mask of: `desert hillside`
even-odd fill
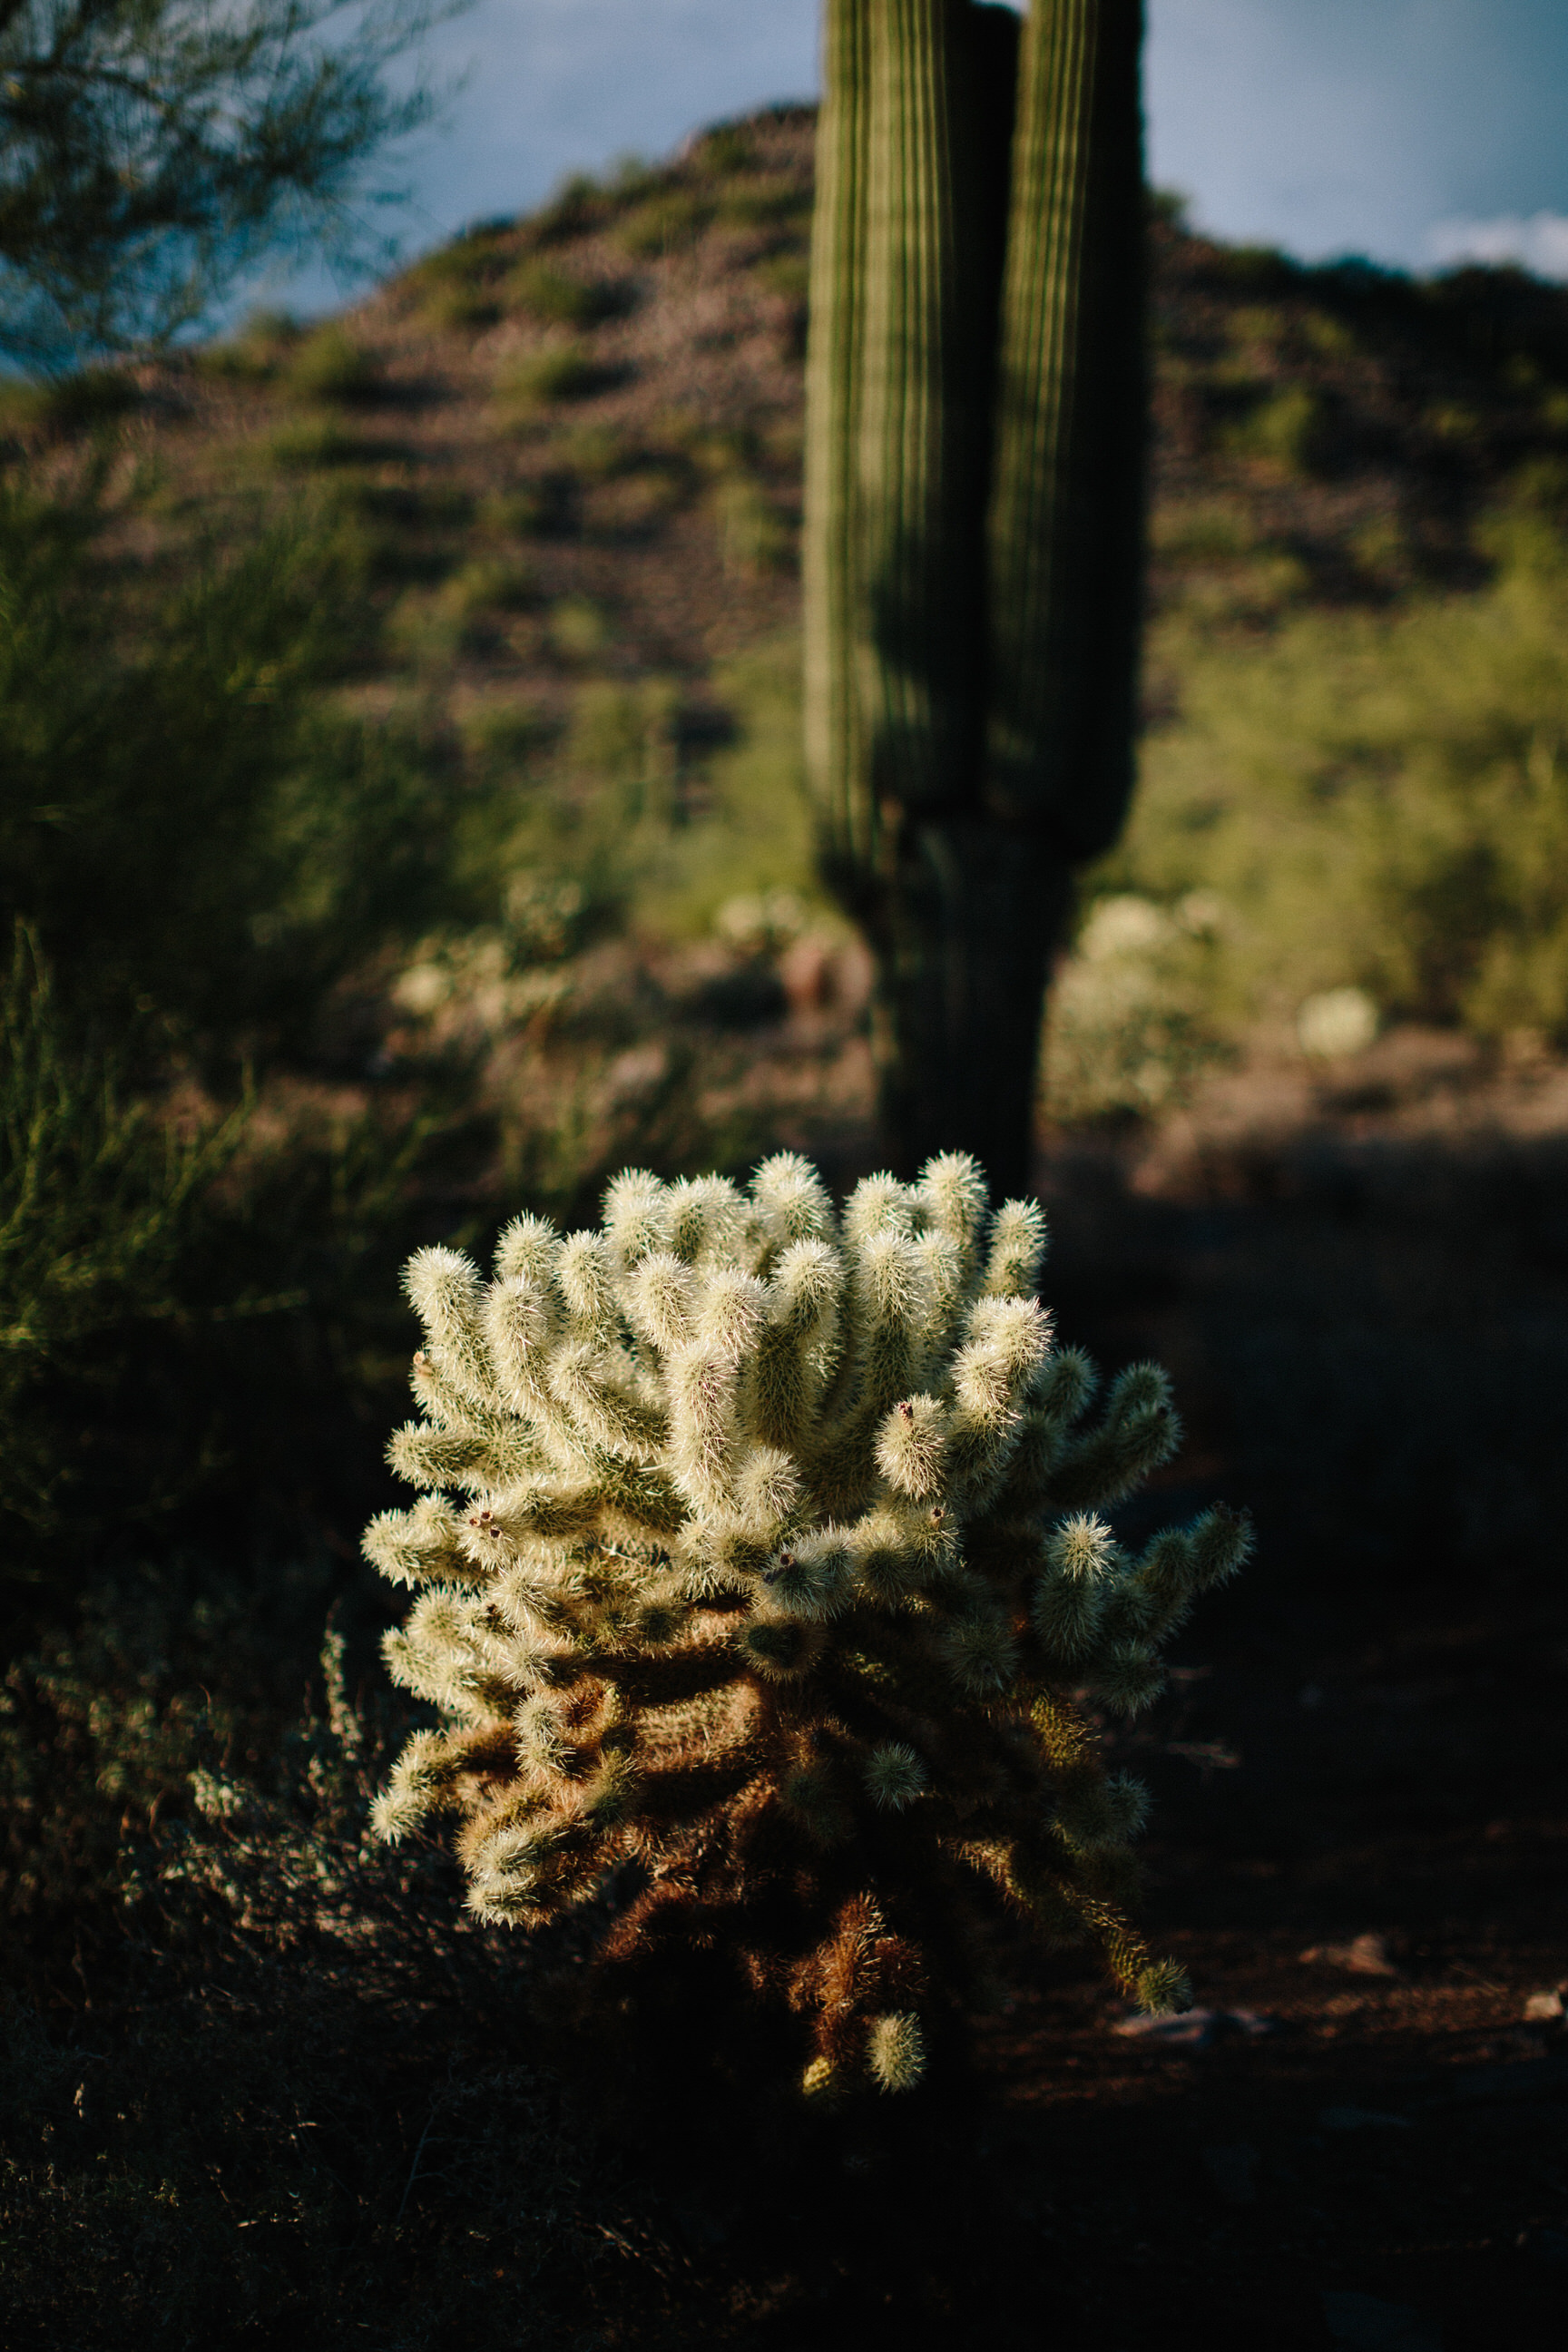
[[[724,663],[789,629],[795,617],[812,118],[796,110],[710,133],[668,165],[570,185],[537,215],[479,228],[392,278],[334,321],[304,333],[285,318],[259,316],[237,337],[123,380],[95,379],[12,404],[13,434],[57,454],[117,405],[128,551],[140,558],[279,503],[316,500],[354,537],[382,629],[363,649],[358,695],[383,708],[413,695],[467,740],[513,720],[545,734],[564,725],[585,680],[662,681],[675,697],[659,721],[676,746],[702,743],[721,722],[712,682]],[[1568,293],[1507,270],[1466,271],[1429,286],[1354,263],[1318,269],[1193,236],[1168,205],[1154,219],[1155,423],[1152,606],[1222,629],[1258,628],[1305,606],[1378,605],[1411,589],[1477,585],[1489,565],[1476,528],[1522,464],[1568,452]],[[1163,709],[1174,683],[1155,665],[1151,704]]]

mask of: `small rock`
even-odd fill
[[[1325,2292],[1322,2296],[1323,2316],[1332,2341],[1351,2352],[1441,2352],[1441,2336],[1437,2328],[1412,2308],[1354,2292]]]
[[[1303,1053],[1313,1059],[1335,1060],[1364,1052],[1375,1040],[1380,1024],[1379,1009],[1365,991],[1350,985],[1314,993],[1300,1005],[1297,1017],[1298,1039]]]
[[[1120,2021],[1112,2029],[1118,2036],[1144,2042],[1163,2048],[1204,2050],[1213,2039],[1216,2013],[1210,2010],[1195,2008],[1179,2014],[1162,2016],[1137,2015]]]
[[[1393,1978],[1401,1973],[1392,1956],[1385,1937],[1370,1932],[1360,1935],[1348,1943],[1310,1946],[1300,1954],[1300,1962],[1336,1967],[1355,1974]]]
[[[1138,2015],[1121,2020],[1112,2030],[1120,2036],[1162,2048],[1187,2051],[1207,2049],[1216,2039],[1234,2037],[1255,2039],[1275,2031],[1275,2021],[1248,2011],[1220,2011],[1198,2007],[1178,2014],[1152,2017]]]
[[[1547,2021],[1562,2018],[1564,2013],[1563,1999],[1560,1990],[1536,1991],[1528,1997],[1524,2005],[1523,2017],[1528,2021]]]

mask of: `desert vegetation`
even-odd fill
[[[751,2102],[777,2135],[725,2168],[667,2111],[655,2162],[647,2112],[582,2055],[582,1989],[615,1922],[589,1903],[517,1933],[475,1914],[441,1812],[387,1847],[369,1828],[387,1788],[449,1794],[442,1695],[380,1663],[410,1604],[358,1559],[361,1528],[405,1506],[383,1460],[417,1337],[399,1274],[420,1251],[489,1262],[520,1211],[590,1234],[623,1167],[722,1213],[777,1151],[806,1154],[841,1198],[879,1168],[864,949],[822,885],[801,773],[798,606],[811,121],[779,111],[605,176],[416,262],[324,330],[264,316],[215,341],[6,391],[0,1252],[6,2032],[0,2281],[18,2343],[331,2341],[356,2327],[411,2347],[481,2326],[541,2343],[779,2340],[902,2322],[988,2341],[1032,2341],[1047,2258],[1069,2343],[1256,2325],[1315,2346],[1326,2292],[1441,2315],[1455,2345],[1551,2309],[1561,2251],[1550,2139],[1559,2078],[1562,1372],[1563,604],[1568,297],[1507,270],[1424,282],[1216,246],[1160,205],[1152,225],[1152,550],[1139,794],[1126,835],[1079,879],[1055,992],[1034,1173],[1054,1229],[1046,1286],[1061,1355],[1171,1366],[1188,1441],[1105,1515],[1127,1560],[1234,1498],[1258,1513],[1259,1560],[1172,1637],[1165,1688],[1128,1718],[1087,1673],[1068,1680],[1112,1777],[1149,1787],[1141,1930],[1195,1989],[1186,2042],[1145,2035],[1087,1946],[1044,1956],[978,1872],[973,1931],[938,2009],[971,2055],[894,2099],[919,2000],[879,1990],[845,2032],[863,2097]],[[843,1726],[823,1703],[786,1817],[833,1918],[835,1801],[881,1831],[856,1746],[919,1748],[899,1727]],[[574,1596],[543,1646],[582,1651],[619,1605],[612,1582]],[[554,1751],[546,1678],[539,1768],[556,1820],[592,1779]],[[440,1518],[460,1605],[471,1501]],[[792,2084],[818,2056],[781,2001]],[[796,1622],[742,1561],[760,1621]]]

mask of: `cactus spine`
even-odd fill
[[[606,2015],[649,1985],[701,1987],[703,2040],[759,2001],[782,2023],[806,2092],[911,2085],[931,2039],[984,1970],[972,1928],[990,1889],[1054,1939],[1092,1940],[1121,1988],[1152,2008],[1181,2002],[1180,1972],[1151,1958],[1126,1917],[1142,1791],[1105,1770],[1076,1693],[1131,1714],[1161,1685],[1160,1646],[1203,1590],[1234,1571],[1247,1549],[1245,1525],[1219,1510],[1127,1556],[1100,1516],[1171,1453],[1178,1433],[1163,1373],[1145,1364],[1121,1373],[1092,1423],[1093,1371],[1074,1349],[1057,1349],[1035,1291],[1045,1229],[1035,1203],[1013,1200],[990,1217],[979,1169],[960,1154],[932,1160],[913,1184],[868,1178],[837,1214],[812,1169],[786,1154],[763,1164],[745,1194],[718,1178],[667,1184],[633,1171],[610,1186],[602,1229],[565,1236],[526,1216],[502,1234],[490,1283],[454,1251],[425,1250],[410,1265],[409,1291],[426,1329],[412,1381],[422,1415],[394,1438],[389,1459],[422,1498],[372,1523],[367,1556],[416,1598],[386,1649],[393,1675],[437,1711],[437,1726],[414,1733],[374,1812],[388,1840],[454,1813],[476,1916],[526,1927],[583,1905]]]
[[[1008,1186],[1025,1186],[1045,974],[1078,860],[1113,838],[1130,787],[1142,504],[1142,200],[1138,83],[1140,0],[1035,0],[1022,33],[1008,12],[966,0],[828,0],[807,394],[805,745],[827,878],[869,934],[878,964],[877,1048],[889,1140],[909,1168],[932,1149],[971,1145]]]

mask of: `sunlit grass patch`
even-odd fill
[[[552,607],[547,619],[547,642],[558,657],[571,664],[588,664],[602,656],[613,644],[616,632],[612,615],[601,603],[583,595],[563,598]]]
[[[1498,1034],[1519,1028],[1568,1039],[1568,554],[1547,523],[1527,512],[1499,530],[1507,561],[1494,585],[1476,595],[1414,599],[1387,612],[1300,613],[1262,638],[1215,640],[1194,629],[1189,604],[1155,638],[1155,660],[1177,684],[1179,710],[1150,733],[1127,836],[1103,866],[1103,887],[1132,888],[1168,907],[1194,887],[1216,893],[1233,916],[1215,963],[1212,1004],[1228,1021],[1294,1013],[1316,992],[1363,988],[1382,1013]]]
[[[341,467],[361,464],[383,454],[376,446],[331,416],[301,418],[280,425],[254,446],[262,463],[287,472]]]
[[[507,295],[540,322],[588,330],[624,313],[631,302],[630,289],[619,282],[575,275],[547,260],[535,259],[523,265],[507,282]]]
[[[300,344],[288,362],[286,380],[289,388],[297,397],[327,404],[357,404],[376,398],[384,387],[384,370],[378,355],[334,323],[318,330]]]
[[[619,224],[616,232],[618,241],[637,258],[654,259],[689,249],[700,238],[716,215],[713,200],[692,191],[675,188],[660,193],[642,203]]]
[[[0,384],[0,430],[69,435],[81,434],[120,419],[141,404],[142,394],[133,379],[120,369],[90,366],[56,378],[38,380],[16,379]]]
[[[571,343],[538,352],[508,363],[497,375],[494,391],[504,410],[524,414],[584,400],[606,387],[610,378],[603,365],[582,344]]]

